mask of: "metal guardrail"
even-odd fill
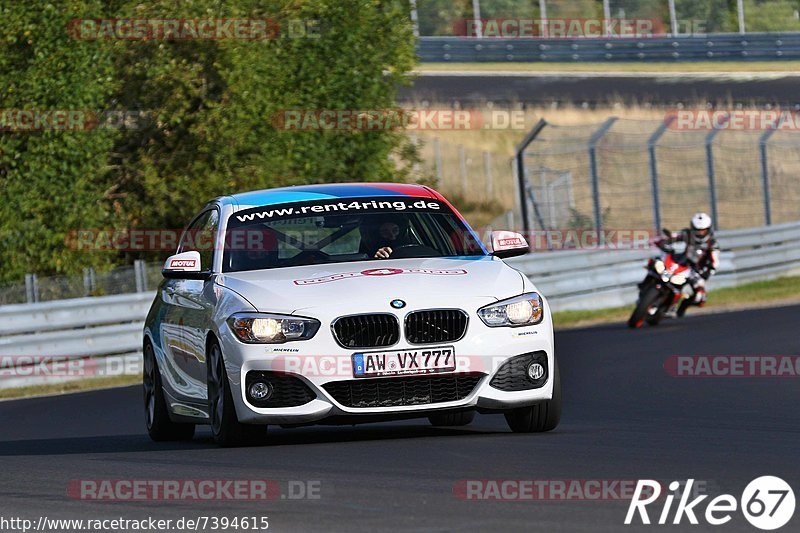
[[[16,304],[0,306],[0,389],[97,377],[140,373],[143,322],[155,295],[152,291],[119,295],[79,298],[28,304]]]
[[[800,59],[800,32],[784,32],[782,33],[712,34],[693,36],[630,38],[600,38],[546,39],[534,38],[522,39],[447,37],[419,37],[417,51],[421,62],[584,62],[653,61],[746,60],[755,61]]]
[[[141,360],[135,354],[141,351],[143,321],[154,296],[152,292],[121,295],[83,298],[48,302],[0,306],[0,361],[16,356],[95,360],[89,368],[97,368],[98,362]],[[510,264],[526,273],[549,300],[553,310],[592,309],[632,304],[637,296],[636,285],[643,277],[645,260],[656,252],[652,250],[590,250],[541,252],[510,260]],[[752,281],[800,273],[800,222],[771,226],[718,232],[722,252],[719,272],[709,283],[710,288],[731,286]],[[5,362],[0,368],[0,388],[51,381],[35,373],[14,372]],[[129,373],[139,371],[140,366],[129,366]]]

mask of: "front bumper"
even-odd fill
[[[443,378],[458,376],[475,376],[478,381],[469,393],[457,400],[407,405],[356,407],[339,402],[324,386],[334,382],[361,381],[368,379],[393,380],[420,376],[403,375],[378,378],[353,378],[351,358],[355,351],[341,348],[334,340],[329,329],[323,327],[314,339],[278,345],[250,345],[241,343],[226,329],[219,333],[238,418],[242,423],[287,425],[320,423],[338,419],[373,421],[383,419],[424,417],[439,411],[476,409],[481,411],[502,410],[531,405],[551,399],[553,388],[552,371],[555,367],[552,326],[547,312],[544,321],[536,326],[517,328],[487,328],[475,316],[465,337],[456,342],[431,346],[449,345],[455,348],[457,363],[455,372],[433,374],[424,377]],[[256,407],[247,398],[244,384],[248,373],[255,371],[273,372],[301,379],[311,390],[315,398],[302,405],[272,408]],[[491,384],[492,378],[503,364],[513,357],[533,352],[543,352],[550,370],[545,382],[537,388],[512,391],[501,390]],[[419,350],[425,347],[401,341],[385,350]]]

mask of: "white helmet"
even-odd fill
[[[698,213],[694,214],[691,220],[691,232],[693,241],[697,244],[704,244],[709,240],[712,229],[712,222],[710,216],[702,211]]]

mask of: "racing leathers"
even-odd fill
[[[720,251],[718,243],[713,233],[709,233],[705,238],[697,238],[692,228],[686,228],[679,232],[670,234],[671,236],[662,240],[662,244],[671,244],[682,241],[686,246],[684,255],[695,274],[689,277],[689,284],[694,293],[683,301],[678,311],[680,317],[689,305],[703,306],[706,300],[705,281],[716,272],[719,264],[719,255]]]

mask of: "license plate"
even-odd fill
[[[352,359],[354,377],[374,377],[415,374],[427,374],[454,371],[456,367],[456,360],[454,348],[449,346],[411,350],[400,350],[385,352],[370,352],[353,354]]]

